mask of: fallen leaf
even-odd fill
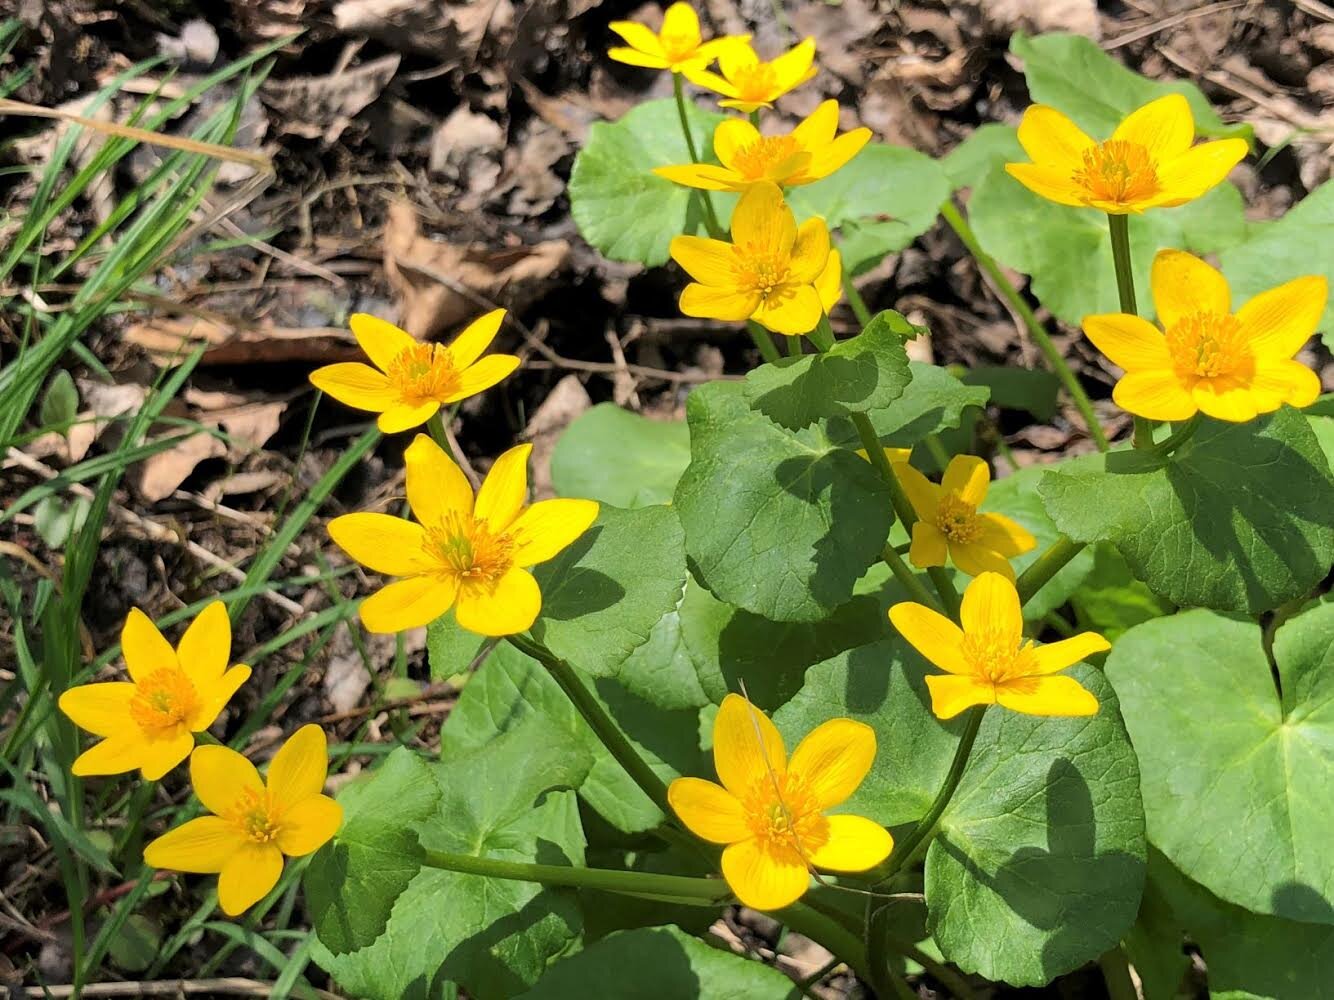
[[[280,131],[309,138],[320,138],[325,147],[332,145],[356,115],[377,99],[394,76],[402,58],[397,54],[391,54],[354,68],[327,75],[266,82],[261,92],[266,103],[276,112],[275,119]]]
[[[361,356],[350,330],[331,327],[278,327],[263,321],[247,328],[194,318],[186,320],[154,318],[131,326],[123,334],[125,341],[145,349],[160,364],[170,363],[204,345],[203,364],[241,364],[296,361],[324,363],[341,360],[353,360]]]
[[[148,457],[140,467],[137,484],[139,492],[147,502],[156,502],[170,496],[189,476],[198,464],[206,459],[226,455],[227,448],[223,441],[209,434],[198,433],[188,437],[172,448]]]
[[[533,445],[531,461],[532,488],[535,500],[550,498],[555,495],[550,472],[550,459],[557,440],[573,420],[592,406],[591,398],[577,375],[569,374],[560,379],[529,418],[524,435]]]

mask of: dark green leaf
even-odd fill
[[[458,626],[452,609],[428,625],[427,638],[428,659],[432,681],[444,681],[467,672],[479,655],[488,639]]]
[[[67,425],[77,417],[79,399],[73,378],[67,370],[58,368],[50,381],[39,405],[39,422],[44,427],[63,427],[67,434]]]
[[[1124,559],[1110,543],[1099,543],[1089,549],[1093,556],[1093,569],[1070,596],[1070,602],[1076,610],[1082,627],[1096,631],[1112,642],[1134,625],[1173,612],[1173,606],[1159,598],[1144,584],[1134,577]]]
[[[1001,408],[1026,411],[1041,421],[1048,422],[1056,415],[1060,383],[1056,376],[1047,370],[992,366],[976,366],[965,370],[958,376],[965,385],[985,386],[991,392],[988,402]]]
[[[689,431],[685,422],[652,420],[609,403],[599,404],[580,416],[562,433],[551,458],[551,477],[556,490],[561,496],[587,498],[628,509],[670,502],[678,480],[689,462]]]
[[[912,380],[901,396],[887,407],[870,413],[871,421],[884,446],[909,447],[918,443],[930,434],[958,426],[964,410],[970,406],[983,406],[988,400],[988,389],[980,386],[967,386],[940,367],[919,362],[910,362]],[[860,441],[852,427],[845,421],[831,422],[830,437],[853,448],[861,448]]]

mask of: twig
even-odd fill
[[[1256,0],[1230,0],[1230,2],[1222,2],[1211,4],[1201,8],[1186,11],[1162,18],[1140,28],[1134,29],[1102,43],[1102,48],[1107,52],[1196,18],[1252,5]]]

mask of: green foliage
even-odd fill
[[[995,165],[1010,162],[1024,162],[1028,158],[1018,141],[1016,128],[998,123],[985,123],[976,129],[941,161],[954,189],[976,187],[991,171]]]
[[[91,502],[84,496],[75,496],[67,502],[53,496],[46,496],[37,504],[33,514],[34,526],[48,547],[58,549],[83,528],[91,508]]]
[[[69,372],[60,368],[52,377],[42,398],[39,407],[39,421],[42,426],[66,428],[76,419],[79,401],[77,389]]]
[[[1272,670],[1260,626],[1200,609],[1148,622],[1126,632],[1109,657],[1106,670],[1125,707],[1128,726],[1141,763],[1149,838],[1182,872],[1222,898],[1253,911],[1308,922],[1334,923],[1334,859],[1327,839],[1334,796],[1329,780],[1334,760],[1334,604],[1327,601],[1286,621],[1272,638]]]
[[[884,446],[909,447],[915,445],[931,434],[959,426],[963,413],[967,408],[985,405],[990,391],[984,386],[967,386],[940,367],[919,362],[909,362],[912,380],[902,395],[890,405],[868,415]],[[860,442],[850,424],[845,421],[831,423],[830,436],[852,448],[861,448]]]
[[[1046,370],[993,366],[976,366],[959,373],[958,377],[966,385],[986,387],[991,395],[987,401],[992,405],[1005,409],[1026,411],[1041,421],[1051,421],[1057,412],[1060,383],[1054,374]]]
[[[877,314],[859,335],[836,343],[828,352],[787,358],[755,368],[746,377],[745,397],[752,407],[787,429],[800,430],[820,419],[882,409],[900,397],[911,380],[909,364],[902,342],[924,332],[894,311],[887,311]]]
[[[600,403],[574,420],[560,437],[551,458],[552,483],[561,496],[588,498],[627,509],[669,502],[690,457],[689,429],[684,422],[649,419],[610,403]]]
[[[587,141],[575,159],[569,183],[571,213],[583,237],[609,259],[655,266],[667,262],[670,239],[682,233],[694,233],[702,224],[701,194],[653,174],[652,168],[690,163],[690,154],[682,134],[675,100],[667,99],[642,103],[615,122],[597,122],[590,127]],[[698,148],[708,162],[718,162],[711,157],[713,129],[725,116],[688,104],[688,115]],[[713,193],[711,197],[716,205],[726,200]]]
[[[1304,595],[1325,576],[1334,558],[1334,479],[1306,418],[1286,407],[1246,424],[1228,424],[1205,420],[1192,439],[1167,459],[1142,451],[1122,451],[1078,461],[1045,475],[1039,490],[1055,525],[1077,541],[1111,540],[1136,576],[1172,603],[1257,614]]]
[[[1128,629],[1140,623],[1173,612],[1173,606],[1159,598],[1144,584],[1135,578],[1126,562],[1112,545],[1104,542],[1090,547],[1093,568],[1068,598],[1078,615],[1081,626],[1098,632],[1113,643]]]

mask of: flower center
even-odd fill
[[[131,699],[129,708],[132,719],[143,729],[153,733],[161,733],[187,721],[197,708],[199,699],[194,685],[183,671],[177,668],[167,667],[153,671],[142,682],[136,682],[136,692]]]
[[[950,492],[943,497],[936,510],[935,524],[937,528],[949,541],[964,544],[975,541],[981,533],[981,523],[976,513],[976,506],[960,498],[956,492]]]
[[[759,62],[735,68],[731,81],[738,91],[740,99],[748,102],[767,103],[777,88],[777,77],[772,67],[768,63]]]
[[[259,791],[247,787],[236,801],[228,817],[252,843],[265,844],[272,842],[277,836],[280,828],[280,811],[272,801],[266,791]]]
[[[694,53],[698,45],[698,38],[689,34],[679,33],[661,34],[659,40],[666,58],[670,62],[677,62],[688,58]]]
[[[734,255],[733,269],[738,290],[758,293],[765,299],[787,280],[789,259],[787,254],[766,249],[754,243],[733,245]]]
[[[510,534],[493,534],[483,522],[461,513],[449,513],[440,523],[426,529],[426,547],[439,560],[445,573],[459,580],[462,585],[475,584],[490,588],[513,567],[514,539]]]
[[[757,778],[743,801],[748,826],[765,850],[793,851],[806,858],[828,839],[828,822],[821,814],[814,799],[801,780],[789,774],[773,775],[766,773]]]
[[[1235,316],[1209,312],[1195,312],[1183,317],[1166,332],[1166,341],[1175,371],[1180,375],[1213,377],[1244,373],[1253,368],[1253,356]]]
[[[457,388],[458,375],[447,347],[439,344],[418,344],[401,351],[391,362],[386,374],[391,384],[406,404],[415,405],[432,400],[443,402],[445,397]]]
[[[764,178],[771,168],[781,163],[797,153],[803,152],[796,139],[789,135],[774,137],[762,137],[740,149],[734,157],[733,165],[748,181]]]
[[[1083,152],[1083,167],[1074,173],[1073,180],[1083,188],[1090,200],[1117,203],[1127,203],[1149,198],[1160,191],[1158,175],[1147,149],[1142,145],[1122,140],[1108,140]]]
[[[1034,671],[1034,656],[1032,644],[1008,630],[987,629],[980,631],[969,631],[965,633],[962,649],[963,655],[977,676],[983,677],[994,683],[1031,675]]]

